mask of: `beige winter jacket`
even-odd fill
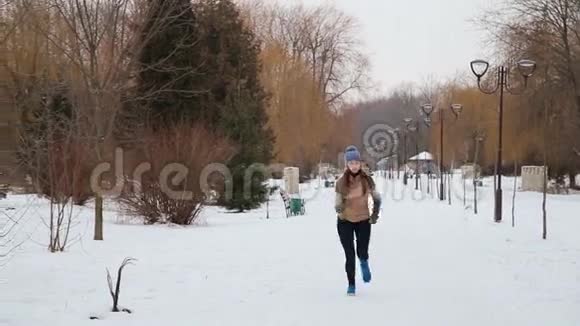
[[[360,174],[355,177],[350,177],[350,186],[347,188],[345,176],[340,177],[336,184],[336,194],[335,207],[338,213],[339,220],[340,219],[355,223],[370,219],[369,206],[369,196],[372,196],[373,202],[373,212],[379,213],[378,212],[380,205],[380,194],[375,190],[375,186],[373,180],[364,174]]]

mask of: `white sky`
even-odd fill
[[[371,59],[373,80],[378,84],[377,91],[385,91],[403,82],[420,82],[431,76],[438,79],[452,77],[459,71],[468,71],[470,61],[481,57],[485,58],[485,53],[489,53],[489,49],[484,49],[483,43],[485,35],[480,28],[467,20],[477,17],[484,8],[488,8],[499,0],[324,0],[302,0],[305,5],[314,4],[334,3],[337,7],[358,19],[361,26],[361,35]],[[291,2],[300,0],[283,0]]]

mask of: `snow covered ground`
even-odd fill
[[[39,218],[47,208],[45,202],[25,196],[12,196],[0,202],[0,209],[31,207],[22,222],[31,238],[0,267],[0,325],[20,326],[149,325],[369,325],[483,325],[546,325],[571,326],[580,324],[580,195],[548,196],[548,240],[541,240],[541,193],[517,193],[516,228],[511,227],[511,180],[505,179],[504,223],[492,222],[492,180],[486,180],[479,215],[474,215],[471,208],[464,209],[461,198],[454,196],[452,206],[429,197],[412,196],[413,179],[403,197],[402,185],[378,180],[386,200],[381,218],[373,230],[370,253],[373,283],[366,285],[359,281],[357,297],[347,297],[343,255],[336,233],[336,219],[333,213],[333,189],[307,190],[307,215],[286,219],[279,195],[272,197],[269,221],[264,208],[245,214],[230,214],[216,208],[207,208],[202,224],[194,227],[124,225],[113,205],[106,211],[105,242],[92,241],[91,208],[80,210],[74,233],[82,236],[65,254],[49,254],[45,248],[47,233]],[[114,271],[126,256],[137,258],[137,263],[125,269],[119,304],[132,310],[132,314],[109,312],[111,304],[106,283],[106,268]],[[462,197],[462,187],[457,183],[453,192]],[[95,315],[101,320],[89,320]]]

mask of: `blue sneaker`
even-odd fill
[[[350,296],[354,296],[356,291],[355,285],[349,285],[347,289],[347,295]]]
[[[362,275],[363,280],[365,283],[369,283],[371,280],[371,273],[368,262],[367,260],[362,260],[361,259],[360,264]]]

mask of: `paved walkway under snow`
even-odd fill
[[[580,220],[577,213],[580,208],[580,196],[550,197],[550,238],[545,241],[541,240],[540,194],[519,193],[516,229],[511,228],[510,198],[506,191],[506,221],[500,225],[491,221],[490,196],[484,196],[480,215],[475,216],[455,198],[453,207],[433,199],[413,200],[408,192],[404,200],[397,201],[388,193],[381,218],[373,230],[370,253],[373,283],[366,285],[359,282],[357,297],[347,297],[342,252],[336,233],[332,189],[325,189],[307,204],[307,215],[288,219],[282,217],[281,203],[277,197],[270,205],[272,220],[264,219],[265,209],[245,214],[228,214],[213,208],[206,210],[207,225],[190,228],[114,224],[115,212],[110,210],[105,228],[105,242],[90,241],[91,224],[78,230],[87,234],[68,253],[52,255],[31,240],[0,272],[0,325],[21,326],[42,325],[61,326],[100,325],[276,325],[431,325],[480,325],[571,326],[580,325]],[[133,314],[110,313],[105,268],[115,269],[126,256],[138,258],[136,265],[125,268],[120,304],[133,310]],[[82,212],[80,220],[90,221],[91,209]],[[45,241],[41,228],[33,236],[33,240]],[[101,321],[91,321],[88,316],[99,316]]]

